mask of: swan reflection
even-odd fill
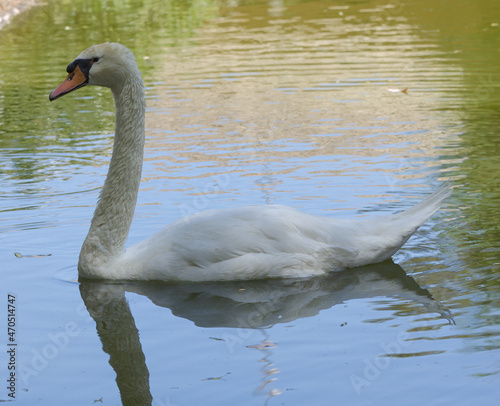
[[[297,319],[317,315],[320,311],[353,299],[380,297],[397,297],[422,305],[426,313],[439,313],[442,317],[450,319],[449,312],[399,266],[391,262],[367,266],[307,279],[285,279],[233,282],[189,283],[171,284],[147,282],[124,283],[96,281],[80,281],[80,293],[89,313],[96,323],[96,328],[105,352],[110,356],[109,362],[117,376],[116,380],[124,405],[150,405],[152,401],[149,385],[149,373],[139,338],[139,333],[125,295],[128,291],[148,297],[155,305],[170,309],[175,316],[190,320],[198,327],[218,327],[264,329],[278,323],[288,323]]]

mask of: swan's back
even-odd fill
[[[336,219],[310,215],[289,207],[276,205],[253,206],[201,212],[177,221],[166,227],[146,240],[129,248],[114,266],[121,278],[135,279],[140,275],[145,279],[198,281],[252,279],[272,277],[306,277],[344,268],[360,266],[383,261],[390,258],[425,220],[438,209],[443,199],[449,195],[450,189],[448,184],[430,196],[418,205],[402,213],[353,219]]]

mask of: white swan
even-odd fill
[[[93,46],[82,52],[67,68],[68,78],[50,94],[50,101],[86,85],[97,85],[111,88],[116,105],[116,128],[113,152],[108,173],[86,238],[80,253],[78,268],[80,277],[97,279],[210,281],[225,280],[240,280],[273,277],[301,277],[315,275],[338,269],[380,262],[390,258],[431,215],[438,210],[442,202],[451,192],[450,185],[445,185],[417,205],[401,213],[363,219],[341,220],[309,215],[288,207],[272,205],[206,211],[175,222],[143,241],[124,250],[136,203],[141,175],[145,134],[145,97],[144,84],[132,53],[125,46],[115,43],[107,43]]]

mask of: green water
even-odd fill
[[[7,312],[7,293],[17,297],[17,404],[48,404],[268,405],[372,405],[442,405],[497,404],[500,366],[499,316],[500,216],[499,158],[500,88],[500,9],[495,0],[307,1],[47,1],[19,15],[0,31],[0,297]],[[347,217],[369,215],[373,211],[401,211],[437,188],[444,181],[454,179],[455,191],[443,208],[388,263],[306,281],[281,281],[218,285],[77,284],[76,262],[111,154],[114,108],[111,94],[104,88],[84,88],[50,104],[48,94],[64,79],[66,66],[87,46],[106,41],[120,41],[134,52],[147,87],[147,139],[141,192],[128,243],[138,242],[162,226],[194,211],[248,204],[283,203],[313,214]],[[0,378],[6,381],[8,360],[2,349]],[[9,400],[7,388],[0,390],[1,400]],[[4,349],[9,344],[5,326]]]

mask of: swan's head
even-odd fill
[[[108,87],[112,89],[122,86],[130,77],[140,77],[140,73],[137,67],[134,56],[131,51],[121,44],[115,43],[105,43],[92,46],[84,51],[79,55],[67,67],[68,76],[61,85],[52,92],[49,97],[51,101],[71,92],[87,85],[92,85]]]

